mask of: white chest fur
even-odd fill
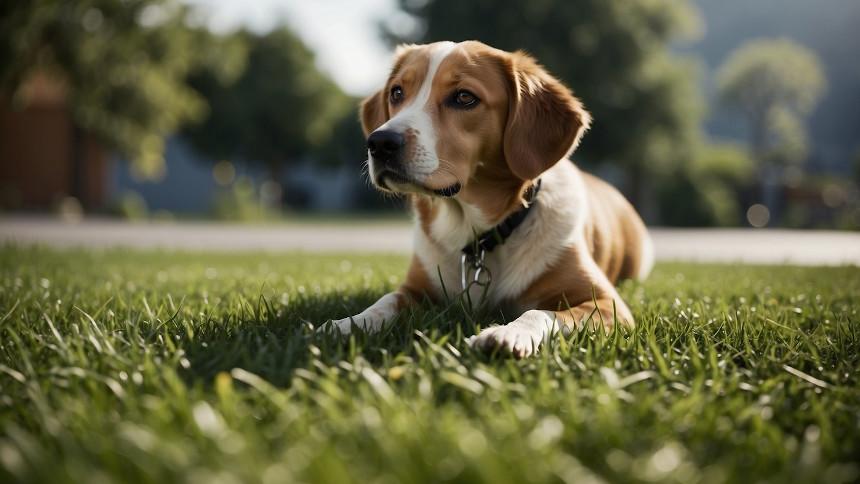
[[[542,186],[533,208],[524,221],[505,242],[486,256],[485,263],[492,276],[485,302],[493,306],[514,301],[558,260],[564,249],[582,241],[583,225],[586,199],[580,173],[570,162],[563,160],[542,175]],[[460,257],[461,249],[474,239],[475,233],[482,233],[491,227],[478,208],[453,201],[459,205],[442,204],[427,235],[416,222],[414,249],[437,292],[437,296],[443,297],[443,288],[449,298],[455,297],[462,292]],[[473,285],[470,294],[472,301],[479,301],[484,289]],[[520,311],[532,308],[519,306]]]

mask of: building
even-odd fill
[[[68,107],[66,90],[61,82],[38,71],[24,82],[21,89],[12,96],[0,94],[0,208],[7,210],[43,210],[52,208],[66,197],[74,197],[86,208],[97,208],[105,206],[107,193],[108,153],[93,136],[75,127]]]

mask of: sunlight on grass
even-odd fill
[[[63,252],[5,247],[0,258],[0,479],[48,482],[437,482],[446,480],[504,482],[597,482],[852,481],[860,477],[855,457],[860,454],[860,393],[858,375],[860,270],[853,268],[804,268],[663,264],[646,283],[625,283],[620,289],[640,323],[631,333],[582,333],[554,342],[532,360],[489,359],[470,351],[462,339],[495,320],[468,315],[455,304],[441,310],[423,306],[409,312],[381,336],[358,335],[345,342],[313,333],[311,324],[357,312],[400,281],[408,260],[404,257],[285,254],[238,255],[154,252]]]

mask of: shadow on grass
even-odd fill
[[[415,342],[425,338],[440,344],[451,342],[455,346],[466,337],[474,334],[480,321],[482,327],[504,321],[504,315],[486,310],[470,312],[457,300],[439,305],[427,301],[404,311],[379,334],[367,334],[359,330],[347,337],[327,332],[316,333],[316,328],[326,320],[360,312],[379,298],[382,293],[357,293],[345,299],[342,295],[310,296],[288,306],[272,304],[261,297],[257,305],[237,314],[232,314],[216,319],[210,318],[196,324],[193,336],[182,342],[190,366],[181,374],[189,382],[210,382],[218,373],[240,368],[255,374],[280,387],[288,386],[296,369],[307,368],[317,361],[332,367],[343,361],[352,361],[360,357],[373,365],[382,364],[399,355],[414,356]]]

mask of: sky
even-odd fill
[[[411,19],[397,9],[395,0],[182,0],[197,9],[211,30],[224,33],[244,26],[256,31],[267,31],[281,23],[286,23],[316,54],[319,68],[328,73],[348,93],[361,96],[369,94],[381,85],[387,75],[391,60],[391,51],[379,36],[377,24],[382,20],[403,26],[408,26]]]

